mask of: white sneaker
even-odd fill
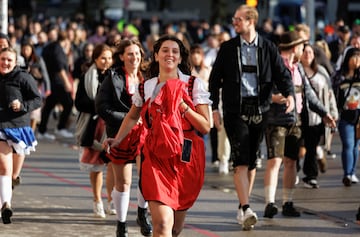
[[[61,129],[59,130],[55,130],[55,134],[58,136],[60,136],[64,138],[72,138],[74,137],[73,133],[70,132],[66,129]]]
[[[99,202],[94,202],[93,204],[94,216],[96,217],[105,218],[106,216],[104,211],[103,204],[100,200]]]
[[[42,140],[46,139],[47,140],[54,140],[56,139],[54,135],[47,133],[48,132],[42,133],[38,132],[37,135],[37,139]]]
[[[116,215],[116,209],[115,209],[113,201],[109,202],[108,201],[107,206],[106,213],[109,215]]]
[[[243,230],[247,231],[253,229],[255,224],[257,223],[258,218],[256,213],[254,212],[249,208],[248,207],[244,213],[243,221],[242,224]]]
[[[216,161],[211,164],[212,168],[218,168],[219,166],[219,161]]]
[[[295,185],[298,185],[300,180],[299,176],[298,175],[296,176]]]
[[[239,210],[238,208],[237,214],[237,218],[236,216],[238,223],[238,224],[242,225],[243,223],[244,212],[243,211],[241,207]]]
[[[229,172],[228,163],[227,161],[223,162],[225,161],[221,161],[219,164],[219,174],[223,175],[227,175]]]
[[[359,180],[355,174],[351,175],[351,182],[354,183],[358,183],[359,181]]]

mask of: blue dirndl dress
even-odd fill
[[[36,139],[33,131],[30,126],[24,126],[26,127],[14,128],[8,128],[0,129],[0,140],[7,141],[8,145],[12,147],[17,154],[22,155],[29,155],[31,151],[35,151],[35,147],[38,143]]]

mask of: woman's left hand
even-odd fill
[[[10,108],[15,112],[19,112],[21,109],[21,102],[17,99],[13,100],[10,104]]]

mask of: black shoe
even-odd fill
[[[284,216],[291,217],[300,217],[300,212],[295,209],[293,205],[293,202],[286,202],[282,207],[282,213]]]
[[[306,188],[314,189],[318,189],[319,187],[319,186],[316,179],[311,179],[303,178],[304,186]]]
[[[5,202],[2,207],[1,210],[1,217],[4,224],[9,224],[11,223],[11,219],[10,218],[13,214],[13,212],[10,206],[7,202]]]
[[[128,230],[126,222],[121,222],[117,221],[117,224],[116,237],[128,237]]]
[[[148,217],[148,211],[146,208],[142,208],[138,207],[138,211],[137,220],[136,218],[137,223],[141,228],[141,232],[143,236],[152,236],[152,225]]]
[[[342,181],[344,185],[344,186],[348,187],[351,186],[352,182],[351,180],[351,176],[348,176],[344,177]]]
[[[265,209],[264,213],[264,217],[271,218],[278,213],[278,207],[273,203],[268,203]]]

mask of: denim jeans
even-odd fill
[[[344,120],[340,120],[339,123],[338,128],[342,144],[342,162],[344,173],[344,177],[350,175],[352,175],[356,173],[356,166],[359,154],[359,146],[360,140],[356,139],[355,136],[355,127],[356,125],[350,123]]]

